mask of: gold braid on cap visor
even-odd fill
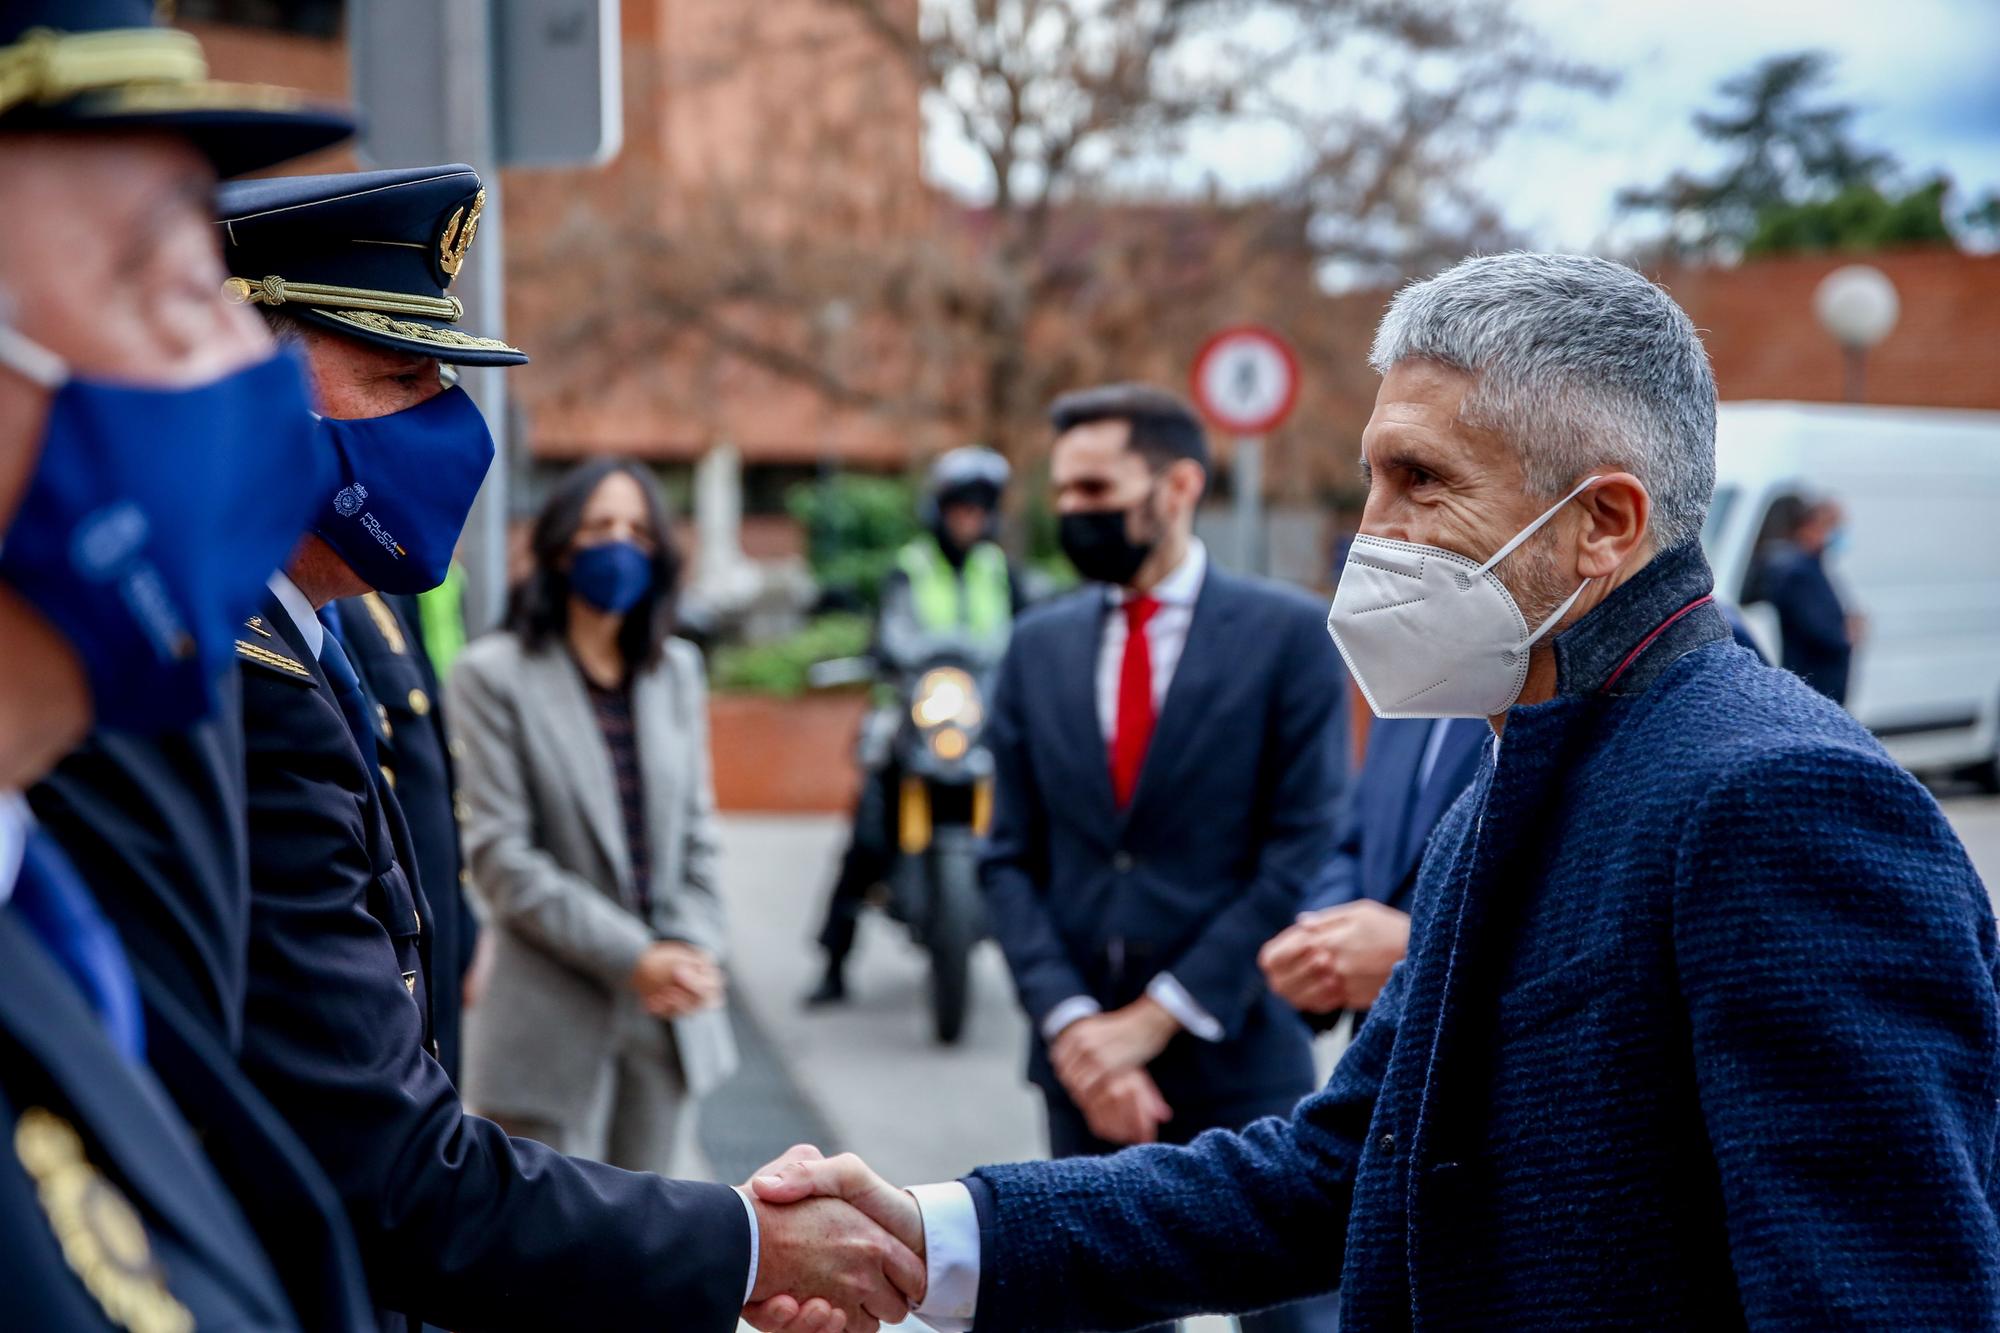
[[[223,294],[236,304],[256,304],[276,307],[290,303],[341,310],[364,311],[456,321],[463,316],[463,303],[454,296],[431,297],[415,294],[314,283],[291,282],[273,274],[258,280],[232,276],[223,283]]]
[[[207,65],[198,41],[189,33],[163,28],[129,28],[70,35],[38,27],[0,50],[0,115],[26,104],[54,105],[84,94],[124,88],[133,84],[172,85],[198,84],[207,78]]]
[[[312,307],[328,317],[365,331],[448,349],[518,353],[519,349],[499,340],[391,317],[401,315],[456,322],[463,314],[463,304],[454,296],[435,297],[315,283],[289,282],[275,275],[256,280],[233,276],[223,283],[224,297],[237,303],[277,307],[290,303]]]

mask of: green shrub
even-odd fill
[[[787,508],[807,534],[810,566],[822,589],[838,602],[871,607],[878,605],[881,582],[894,565],[898,550],[919,531],[916,488],[905,479],[842,472],[819,482],[797,485],[787,496]]]
[[[786,638],[758,645],[726,645],[715,650],[711,673],[714,686],[719,691],[797,697],[808,689],[808,670],[819,662],[861,655],[870,647],[871,623],[867,617],[851,614],[830,614],[816,618]]]

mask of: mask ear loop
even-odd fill
[[[69,379],[69,370],[63,359],[22,334],[10,324],[0,321],[0,363],[41,387],[53,391],[59,389]]]
[[[1487,574],[1501,561],[1531,538],[1571,501],[1601,479],[1601,475],[1593,475],[1581,482],[1565,497],[1547,510],[1502,547],[1478,572],[1479,577]],[[1592,580],[1586,579],[1525,639],[1509,652],[1511,656],[1523,657],[1568,613]]]
[[[1476,571],[1476,576],[1483,576],[1532,537],[1571,501],[1602,479],[1602,475],[1592,475],[1579,484],[1561,500],[1549,508],[1506,543],[1482,566]]]

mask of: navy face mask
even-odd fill
[[[650,591],[653,580],[653,557],[635,544],[620,539],[579,549],[574,553],[569,578],[570,589],[586,603],[602,611],[620,615],[631,609]]]
[[[313,529],[373,590],[396,594],[427,592],[445,580],[454,548],[495,452],[492,437],[470,396],[456,386],[414,407],[382,417],[344,420],[323,417],[321,424],[330,441],[338,475],[327,491]]]
[[[36,467],[17,513],[0,539],[0,577],[67,638],[83,664],[98,724],[140,731],[180,730],[217,708],[216,681],[232,659],[240,625],[261,605],[268,576],[292,554],[331,474],[323,441],[315,427],[301,367],[286,353],[193,388],[157,388],[76,378],[54,354],[0,325],[0,363],[53,391]]]

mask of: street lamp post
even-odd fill
[[[1854,403],[1865,401],[1865,355],[1893,330],[1901,310],[1897,290],[1889,278],[1876,267],[1856,264],[1836,268],[1821,281],[1814,294],[1814,310],[1821,325],[1843,349],[1845,364],[1845,400]]]

